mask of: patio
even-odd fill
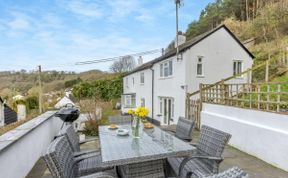
[[[271,165],[268,164],[257,158],[240,151],[230,146],[227,146],[224,151],[224,155],[223,153],[224,158],[225,158],[220,167],[220,171],[222,171],[234,166],[237,166],[241,168],[246,172],[249,173],[250,177],[261,178],[283,178],[288,177],[288,173]],[[51,178],[51,175],[44,162],[41,158],[35,165],[27,177],[28,178]],[[92,142],[84,144],[82,148],[85,149],[99,148],[99,143],[97,140],[96,142]],[[193,142],[197,141],[199,135],[199,131],[194,131],[193,134]],[[173,126],[168,127],[173,129],[176,127],[174,126]]]

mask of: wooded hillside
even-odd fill
[[[215,2],[207,5],[200,15],[199,19],[190,23],[186,31],[186,35],[188,40],[196,36],[214,28],[219,25],[224,23],[242,42],[249,39],[254,40],[255,44],[248,48],[255,55],[254,66],[268,59],[278,59],[288,57],[288,0],[216,0]],[[286,75],[284,73],[280,62],[280,64],[271,65],[270,72],[272,74],[270,80],[273,81],[275,77]],[[264,81],[263,69],[257,70],[253,77],[254,81],[259,82]]]

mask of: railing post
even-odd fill
[[[201,106],[202,104],[203,90],[202,87],[203,89],[203,84],[201,82],[199,85],[200,96],[199,97],[200,101],[199,99]]]
[[[185,116],[186,118],[190,119],[190,113],[189,115],[190,111],[190,105],[191,105],[189,96],[190,95],[186,94],[186,103]]]
[[[269,58],[266,62],[265,76],[265,82],[267,83],[269,80],[269,61],[270,57]],[[268,55],[270,56],[270,54]]]

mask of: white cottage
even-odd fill
[[[138,67],[126,75],[123,79],[122,114],[127,113],[128,108],[135,108],[138,106],[144,106],[150,109],[149,117],[159,121],[162,125],[176,124],[178,120],[179,116],[185,116],[185,102],[186,94],[199,90],[199,84],[202,83],[208,84],[213,83],[242,72],[252,67],[254,57],[224,24],[214,29],[185,42],[179,46],[179,55],[177,60],[176,55],[176,49],[170,51],[160,57],[153,60]],[[232,83],[244,83],[251,81],[245,76],[233,79]]]

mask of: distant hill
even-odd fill
[[[43,93],[54,91],[59,91],[63,90],[68,87],[70,87],[74,84],[81,81],[93,81],[110,77],[114,76],[115,74],[110,73],[97,70],[90,70],[92,71],[87,71],[79,73],[72,72],[56,71],[43,71],[41,74],[41,78],[43,86]],[[38,86],[38,72],[28,72],[24,70],[19,71],[4,71],[0,72],[0,94],[4,98],[10,98],[13,94],[18,93],[23,94],[21,95],[26,95],[29,90],[34,87]]]

